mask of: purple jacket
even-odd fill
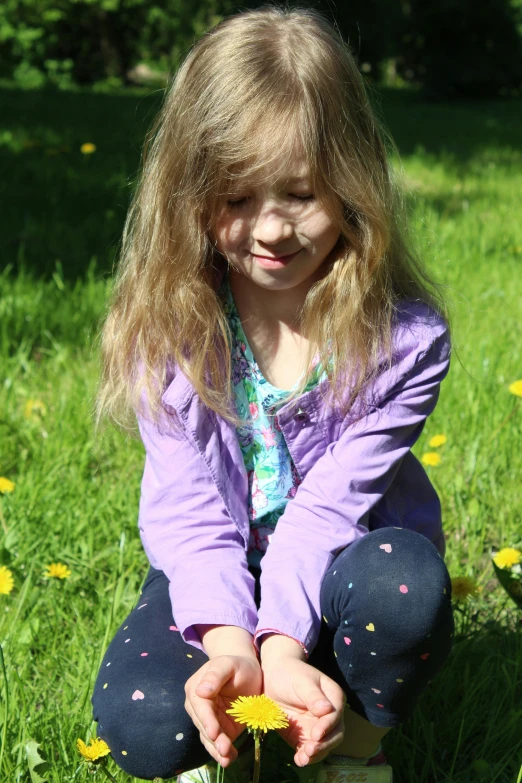
[[[444,546],[439,499],[420,463],[410,451],[437,402],[440,383],[448,372],[450,348],[447,326],[442,319],[422,303],[407,303],[400,313],[394,333],[393,366],[382,369],[372,388],[371,405],[362,419],[353,408],[344,419],[326,405],[318,386],[280,409],[276,417],[302,482],[281,516],[262,562],[260,610],[255,609],[254,580],[248,569],[246,552],[249,538],[247,477],[234,427],[204,406],[188,379],[179,370],[162,395],[165,418],[159,426],[140,415],[139,424],[146,455],[140,502],[139,525],[142,542],[151,564],[168,575],[174,619],[186,642],[202,648],[194,624],[217,624],[241,626],[257,636],[273,630],[297,639],[308,653],[315,647],[321,622],[320,587],[325,573],[338,552],[371,530],[386,526],[406,527],[427,536],[444,555]],[[181,426],[174,430],[168,423],[175,417]]]

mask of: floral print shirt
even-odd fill
[[[227,275],[220,290],[232,337],[232,380],[236,410],[243,423],[236,431],[248,477],[249,492],[248,496],[250,529],[250,537],[247,556],[249,564],[259,567],[277,522],[284,510],[289,499],[295,496],[300,480],[275,416],[279,407],[285,402],[288,392],[272,385],[263,377],[247,341],[234,301]],[[306,391],[310,389],[327,375],[321,371],[320,364],[316,363]]]

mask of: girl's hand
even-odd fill
[[[252,656],[230,655],[220,655],[209,660],[186,682],[185,689],[186,698],[184,706],[200,734],[201,742],[213,758],[225,768],[235,760],[238,754],[232,743],[244,731],[244,726],[235,722],[232,716],[226,714],[226,710],[230,708],[231,702],[241,695],[259,695],[262,690],[262,674],[259,662]]]
[[[264,693],[278,703],[290,720],[290,727],[278,731],[287,743],[297,751],[294,757],[295,764],[301,767],[311,763],[317,763],[327,756],[343,740],[343,712],[345,704],[345,695],[339,685],[326,675],[304,661],[290,656],[262,663],[264,682]]]

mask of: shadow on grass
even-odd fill
[[[0,103],[3,109],[0,124],[0,163],[3,173],[0,190],[3,207],[0,215],[2,266],[12,264],[15,269],[21,265],[36,278],[49,277],[59,261],[66,281],[81,279],[93,261],[99,273],[109,274],[117,255],[124,219],[137,178],[142,142],[161,103],[163,91],[102,94],[90,92],[26,91],[0,86]],[[459,102],[434,104],[423,101],[413,92],[384,89],[374,96],[403,156],[416,155],[435,156],[458,175],[480,157],[506,165],[522,160],[522,101]],[[81,154],[80,147],[87,142],[96,145],[96,151],[89,155]]]
[[[522,100],[497,100],[442,102],[428,102],[421,99],[416,92],[382,88],[376,97],[380,111],[395,140],[402,157],[406,157],[420,152],[442,158],[447,165],[454,165],[457,173],[465,170],[476,158],[488,158],[501,165],[510,165],[514,158],[520,162],[522,158],[522,136],[520,129],[522,122]]]
[[[83,277],[94,258],[97,269],[104,273],[110,272],[117,252],[125,216],[138,172],[142,142],[160,105],[162,93],[110,95],[90,93],[34,91],[0,88],[0,103],[3,109],[0,124],[0,164],[3,174],[0,190],[3,206],[1,216],[1,245],[3,265],[23,266],[37,277],[50,277],[58,262],[62,264],[64,279],[73,280]],[[93,154],[85,155],[79,150],[84,143],[93,143],[97,148]]]
[[[510,609],[510,622],[490,622],[470,638],[456,636],[453,652],[446,666],[423,695],[413,717],[397,730],[391,733],[385,741],[388,758],[394,769],[394,783],[480,783],[515,783],[522,761],[522,738],[520,732],[522,721],[522,689],[520,675],[522,660],[522,616]]]

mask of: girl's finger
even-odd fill
[[[209,741],[205,734],[200,733],[200,740],[214,760],[218,762],[221,766],[225,768],[233,762],[237,756],[237,750],[233,753],[227,753],[223,755],[217,748],[213,742]],[[220,737],[216,744],[222,749],[221,741]]]
[[[301,701],[308,711],[313,715],[319,717],[331,712],[335,709],[333,705],[320,687],[313,675],[297,678],[294,685],[294,690],[295,694]]]
[[[196,713],[195,708],[187,695],[184,705],[185,709],[192,721],[194,725],[201,735],[206,737],[209,742],[213,742],[212,737],[217,738],[221,730],[219,722],[215,714],[213,703],[203,703],[204,708],[203,712],[208,711],[203,717],[203,721],[201,720],[200,715]],[[198,713],[202,712],[198,708]]]
[[[221,731],[221,727],[215,711],[214,702],[203,699],[199,699],[196,697],[191,702],[193,713],[192,719],[198,729],[203,730],[210,741],[215,742]]]
[[[215,747],[213,743],[208,740],[206,736],[202,733],[200,733],[200,741],[211,756],[212,758],[220,764],[222,763],[222,758],[220,754]]]
[[[342,721],[343,713],[340,714],[336,711],[335,711],[318,719],[318,720],[310,732],[311,739],[317,742],[323,741],[326,736],[336,727],[340,725],[342,726]]]
[[[332,704],[338,713],[342,713],[346,704],[346,695],[338,684],[325,675],[321,676],[321,688],[326,697]]]
[[[304,743],[303,750],[310,759],[312,764],[321,760],[336,747],[339,745],[343,738],[344,734],[343,727],[338,724],[334,729],[325,736],[322,741],[316,742],[309,740]]]
[[[230,678],[234,676],[235,670],[233,662],[224,657],[213,661],[202,676],[200,681],[194,690],[200,698],[213,699]]]

